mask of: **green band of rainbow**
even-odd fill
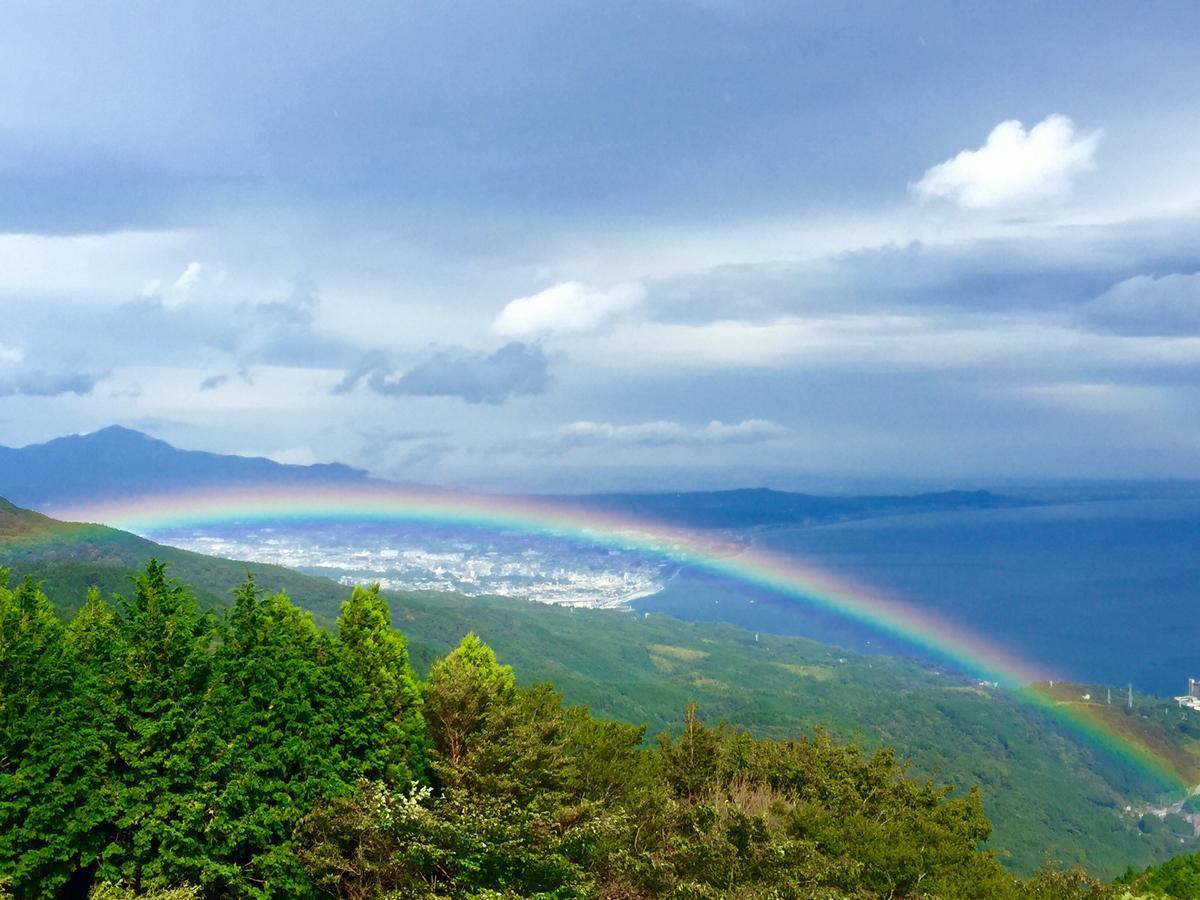
[[[559,537],[601,545],[634,549],[775,591],[866,624],[967,672],[999,683],[1163,785],[1176,789],[1184,784],[1177,766],[1133,736],[1117,730],[1087,708],[1064,704],[1040,684],[1051,674],[940,616],[802,560],[747,546],[735,546],[712,535],[580,506],[523,497],[416,489],[370,483],[352,486],[258,487],[156,495],[56,510],[55,517],[103,523],[145,534],[186,527],[287,522],[308,523],[344,520],[425,522]]]

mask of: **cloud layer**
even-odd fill
[[[211,5],[182,0],[161,16],[130,6],[13,7],[0,30],[0,73],[10,90],[0,119],[0,445],[137,421],[184,446],[337,460],[446,485],[528,489],[761,483],[793,486],[809,472],[917,474],[933,481],[964,473],[1195,474],[1200,434],[1200,127],[1192,111],[1200,57],[1182,36],[1200,31],[1200,5],[1139,11],[1083,4],[945,5],[919,12],[894,4],[767,4],[746,15],[723,3],[614,4],[598,17],[584,5],[536,1],[519,16],[498,4],[358,4],[329,41],[329,15],[315,7],[244,4],[215,15]],[[1063,54],[1086,33],[1089,53]]]
[[[0,369],[0,397],[23,395],[30,397],[49,398],[68,394],[81,395],[91,394],[98,380],[97,376],[88,373],[58,372],[49,372],[35,369],[8,374]]]
[[[1176,273],[1159,276],[1138,275],[1115,284],[1086,307],[1085,314],[1087,320],[1103,328],[1125,335],[1200,335],[1200,272],[1188,274]]]
[[[363,382],[375,393],[390,396],[458,397],[469,403],[499,405],[513,396],[542,394],[550,384],[548,357],[539,345],[512,341],[490,354],[459,347],[435,349],[422,361],[402,372],[396,371],[387,355],[379,352],[369,354],[358,367],[347,373],[334,388],[334,394],[347,394]]]
[[[629,447],[640,448],[675,446],[691,446],[695,447],[752,444],[786,436],[790,430],[766,419],[746,419],[735,423],[725,423],[715,419],[702,426],[691,426],[670,420],[660,420],[628,424],[615,424],[606,422],[580,421],[563,426],[543,436],[545,446],[556,449],[589,446]]]

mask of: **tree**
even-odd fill
[[[337,647],[352,677],[358,681],[364,693],[366,705],[357,729],[364,758],[363,777],[383,780],[396,786],[425,777],[427,748],[420,686],[409,662],[406,638],[390,626],[390,614],[386,602],[380,596],[378,583],[368,588],[355,587],[349,599],[343,603],[337,623]]]
[[[63,657],[63,629],[48,600],[28,576],[14,592],[0,585],[0,868],[18,895],[51,894],[68,881],[74,868],[69,830],[63,827],[63,815],[69,811],[68,785],[58,782],[58,767],[63,755],[74,756],[74,736],[59,728],[58,709],[70,694],[70,674]]]
[[[220,643],[213,656],[210,683],[199,712],[198,733],[203,752],[196,789],[204,799],[202,815],[191,822],[190,829],[204,836],[203,859],[195,880],[222,896],[297,897],[312,895],[314,888],[296,853],[293,837],[297,825],[317,802],[349,792],[363,764],[346,751],[340,704],[354,701],[336,681],[329,638],[318,631],[309,614],[296,608],[283,593],[264,597],[250,576],[234,593],[234,603],[219,627]]]
[[[494,652],[471,631],[450,654],[433,663],[424,694],[426,716],[430,738],[433,770],[444,785],[457,786],[462,780],[471,754],[480,749],[477,737],[485,728],[488,716],[494,709],[511,705],[516,697],[515,679],[511,667],[498,664]]]
[[[201,735],[197,727],[210,672],[211,647],[216,637],[213,618],[199,614],[192,594],[167,576],[165,566],[152,559],[135,579],[132,599],[119,598],[118,628],[121,654],[116,663],[116,723],[114,772],[118,782],[116,836],[102,858],[98,874],[103,881],[122,882],[139,889],[164,888],[196,880],[204,861],[203,835],[193,827],[204,813],[205,797],[196,780],[203,761]]]
[[[710,787],[720,772],[726,736],[720,729],[708,729],[697,716],[697,705],[693,702],[688,705],[685,711],[685,725],[682,733],[676,741],[666,734],[659,736],[659,756],[665,779],[677,796],[694,802],[703,790]]]

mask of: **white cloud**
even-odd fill
[[[645,295],[643,285],[636,283],[620,284],[606,290],[592,288],[577,282],[562,282],[533,295],[516,298],[507,304],[493,323],[494,330],[502,335],[516,337],[557,334],[586,333],[596,330],[617,316],[632,309],[641,303]]]
[[[175,280],[165,287],[160,279],[155,279],[146,284],[141,292],[144,297],[157,298],[165,307],[176,309],[186,304],[205,291],[221,287],[227,278],[227,271],[223,265],[208,265],[195,261],[190,261]]]
[[[194,261],[189,263],[171,287],[173,291],[183,293],[190,293],[198,287],[201,277],[202,267],[199,262]]]
[[[978,209],[1053,198],[1065,194],[1076,177],[1095,168],[1094,157],[1101,133],[1077,134],[1073,122],[1063,115],[1051,115],[1027,131],[1018,120],[1003,121],[993,129],[982,148],[965,150],[926,171],[921,179],[911,186],[912,191],[923,200],[938,198],[950,200],[966,208]]]
[[[544,435],[553,447],[564,449],[577,446],[606,445],[627,447],[686,446],[703,446],[758,443],[788,434],[788,429],[769,420],[755,418],[727,424],[717,420],[710,421],[707,425],[696,427],[669,420],[660,420],[622,425],[605,422],[581,421],[568,424]]]
[[[24,356],[23,351],[18,347],[10,347],[0,343],[0,364],[18,364],[23,360]]]
[[[189,243],[198,239],[195,231],[126,232],[62,236],[47,236],[27,234],[0,234],[0,292],[44,296],[48,294],[69,294],[80,298],[90,306],[103,299],[119,302],[127,302],[131,285],[146,284],[159,275],[166,259],[179,259]]]

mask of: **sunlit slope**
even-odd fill
[[[1044,715],[1015,702],[1007,695],[906,660],[862,656],[802,639],[758,635],[729,626],[538,605],[516,600],[422,593],[393,595],[394,624],[408,635],[415,665],[422,671],[470,630],[477,631],[526,682],[550,680],[573,702],[585,703],[604,715],[650,725],[651,732],[679,725],[686,702],[696,699],[709,720],[722,719],[770,736],[789,736],[821,726],[867,747],[893,745],[918,771],[964,786],[981,784],[988,813],[996,827],[993,844],[1014,869],[1030,871],[1049,854],[1067,862],[1085,862],[1095,873],[1112,874],[1180,851],[1179,837],[1164,830],[1142,835],[1135,818],[1121,815],[1124,805],[1153,802],[1154,788],[1115,759],[1065,733]],[[51,594],[78,604],[90,583],[106,591],[124,591],[131,571],[152,555],[170,563],[171,571],[209,602],[219,602],[251,567],[262,587],[284,590],[328,622],[347,592],[340,584],[275,567],[224,560],[168,548],[115,529],[65,523],[0,503],[0,565],[44,579]],[[1120,723],[1181,760],[1192,759],[1193,737],[1149,698],[1136,698],[1135,711],[1110,710]],[[1062,702],[1076,703],[1083,690],[1063,686]]]
[[[152,556],[170,564],[171,574],[192,586],[200,600],[207,603],[225,602],[230,585],[240,582],[251,567],[264,587],[274,590],[285,590],[298,603],[320,614],[335,614],[343,588],[325,579],[315,578],[278,566],[225,560],[162,545],[123,531],[99,525],[65,523],[16,506],[0,497],[0,564],[8,568],[13,576],[31,575],[44,582],[47,592],[69,610],[81,605],[90,586],[98,586],[105,594],[126,592],[131,570],[141,567]]]

